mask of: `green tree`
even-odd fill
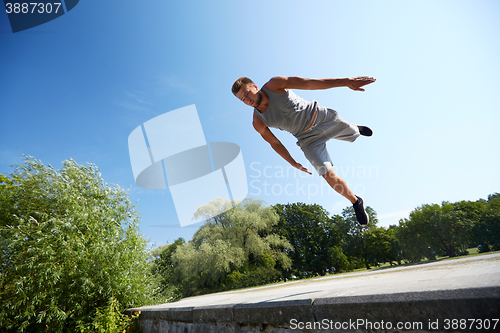
[[[278,204],[274,206],[280,218],[277,231],[289,241],[292,246],[292,250],[287,252],[292,261],[292,269],[293,274],[301,276],[306,275],[324,275],[328,272],[340,272],[348,269],[348,262],[346,257],[342,252],[340,248],[341,237],[338,230],[326,210],[319,205],[315,204],[310,205],[303,203],[293,203],[284,205]]]
[[[13,206],[13,202],[10,195],[13,183],[9,178],[1,174],[0,175],[0,228],[5,226],[12,212],[11,206]],[[8,256],[6,250],[6,242],[0,237],[0,250],[1,248],[0,257],[0,279],[4,267],[8,261]],[[2,293],[1,289],[0,293]],[[1,313],[0,316],[1,319]]]
[[[443,202],[441,206],[441,214],[438,215],[433,222],[432,227],[434,244],[438,251],[450,257],[467,254],[467,248],[472,241],[471,232],[473,225],[471,220],[467,218],[467,213],[457,208],[456,204],[445,202]]]
[[[346,208],[342,211],[342,215],[335,218],[335,224],[339,231],[342,238],[341,246],[349,261],[350,265],[350,269],[360,268],[364,266],[368,269],[370,269],[369,260],[370,262],[370,256],[369,249],[366,242],[365,231],[375,228],[378,223],[377,215],[374,209],[370,207],[366,207],[366,210],[369,216],[370,220],[368,227],[364,227],[360,226],[356,218],[355,212],[352,206]]]
[[[285,269],[290,268],[291,263],[284,251],[291,247],[287,240],[272,232],[274,226],[278,221],[278,216],[272,207],[265,207],[262,201],[247,199],[230,209],[231,203],[219,199],[199,209],[196,215],[207,217],[207,222],[197,231],[190,242],[178,246],[172,258],[175,268],[175,274],[176,282],[181,284],[184,296],[221,290],[225,290],[240,285],[242,280],[254,285],[262,283],[271,282],[266,277],[271,275],[273,280],[279,279],[279,272],[273,265],[278,265]],[[239,272],[232,275],[228,281],[230,285],[226,285],[227,276],[235,271]]]
[[[396,261],[399,266],[404,259],[402,247],[400,241],[397,236],[398,230],[399,227],[395,225],[391,225],[387,230],[387,232],[389,236],[390,247],[390,251],[388,260],[391,266],[393,265],[393,261]]]
[[[482,202],[484,207],[479,216],[477,221],[474,225],[472,233],[474,244],[480,248],[480,252],[487,252],[491,250],[500,250],[500,194],[496,193],[488,196],[488,202]]]
[[[424,205],[413,210],[410,214],[408,219],[404,219],[400,221],[399,238],[402,245],[405,258],[412,262],[419,261],[427,257],[430,260],[436,260],[436,256],[438,253],[438,249],[434,241],[433,228],[433,223],[435,224],[441,211],[440,205],[433,204],[435,205]]]
[[[418,262],[425,258],[428,258],[432,260],[436,260],[436,253],[430,246],[429,240],[426,236],[427,232],[426,227],[423,223],[419,223],[415,222],[415,219],[412,220],[405,218],[399,221],[399,225],[395,230],[395,235],[401,247],[403,260],[410,262]]]
[[[122,317],[107,315],[105,309],[112,308],[114,313],[152,301],[154,288],[147,273],[149,268],[146,243],[139,233],[139,216],[131,204],[126,192],[117,187],[110,187],[102,179],[98,169],[95,165],[81,166],[71,159],[63,162],[63,168],[58,171],[31,157],[26,157],[24,165],[18,166],[12,174],[2,177],[3,184],[0,188],[0,203],[2,210],[0,217],[0,248],[2,259],[0,269],[0,327],[7,331],[48,332],[77,332],[79,328],[84,331],[94,323],[102,322],[103,318],[114,319]],[[115,326],[121,329],[127,324],[126,320],[121,320],[122,325]],[[96,309],[104,309],[99,314]]]
[[[418,261],[425,257],[431,260],[435,260],[437,255],[445,255],[451,257],[466,253],[467,246],[472,242],[471,234],[473,223],[470,219],[478,214],[470,205],[463,202],[457,204],[453,204],[448,202],[443,202],[441,206],[436,204],[430,205],[423,205],[417,208],[410,213],[409,219],[402,220],[397,231],[397,236],[402,246],[405,258],[411,261]]]
[[[464,218],[472,222],[478,221],[486,208],[487,202],[483,200],[479,200],[474,202],[472,201],[462,201],[453,203],[453,210],[462,212]]]
[[[366,252],[366,260],[369,264],[373,265],[378,266],[382,263],[391,261],[391,233],[386,229],[382,227],[373,227],[364,232],[364,240]]]
[[[494,201],[500,201],[500,193],[496,193],[488,195],[488,202],[490,202],[490,203]]]
[[[169,302],[178,300],[181,296],[181,292],[174,282],[174,265],[172,260],[172,256],[175,252],[178,246],[185,244],[184,238],[178,238],[171,244],[161,247],[159,252],[154,261],[152,268],[152,273],[158,280],[159,288],[158,293]]]

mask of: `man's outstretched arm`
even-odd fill
[[[296,162],[282,143],[281,143],[264,123],[261,119],[254,115],[253,125],[256,131],[260,133],[264,140],[270,144],[271,146],[277,153],[294,167],[298,169],[307,173],[312,174],[308,170],[299,163]]]
[[[294,89],[311,90],[328,89],[338,87],[348,87],[353,90],[360,91],[365,91],[362,87],[377,80],[372,77],[363,76],[348,78],[334,78],[312,79],[297,77],[291,77],[277,76],[270,79],[265,86],[269,89],[276,92],[285,91],[288,89]]]

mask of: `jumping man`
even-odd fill
[[[326,89],[337,87],[347,87],[356,91],[364,91],[363,86],[375,82],[375,78],[369,77],[310,79],[278,76],[270,79],[260,90],[251,79],[244,77],[237,79],[232,87],[233,94],[244,103],[254,108],[253,125],[256,131],[260,133],[264,140],[268,142],[276,152],[294,167],[307,173],[312,174],[304,167],[295,161],[284,146],[268,128],[272,127],[287,131],[297,138],[297,144],[318,173],[324,178],[333,189],[346,198],[352,203],[359,223],[364,226],[368,224],[369,219],[364,207],[363,199],[353,193],[342,178],[336,175],[332,167],[333,163],[326,148],[326,142],[331,138],[353,142],[361,135],[372,136],[372,130],[365,126],[360,126],[349,123],[339,116],[336,111],[323,107],[316,101],[308,102],[296,95],[291,89],[311,90]]]

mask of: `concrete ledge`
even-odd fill
[[[445,291],[361,296],[282,302],[278,302],[182,308],[170,308],[166,311],[142,310],[141,319],[142,332],[148,333],[157,332],[200,332],[246,332],[259,331],[276,333],[280,332],[301,331],[297,327],[317,324],[318,329],[310,329],[306,332],[328,332],[320,327],[335,327],[336,323],[349,323],[351,328],[362,319],[362,325],[356,325],[356,332],[373,331],[373,329],[363,330],[367,322],[374,324],[392,322],[391,327],[399,323],[422,323],[416,330],[429,331],[430,324],[438,322],[443,331],[451,331],[444,329],[447,320],[459,319],[491,320],[500,318],[500,287],[468,289]],[[490,332],[500,331],[500,321],[495,330],[489,329]],[[472,331],[481,331],[475,327]]]
[[[307,299],[305,300],[270,302],[265,302],[261,303],[236,305],[232,310],[235,322],[241,324],[263,324],[282,325],[291,319],[294,318],[300,321],[309,321],[314,320],[314,316],[312,307],[313,303],[313,299]],[[227,310],[232,311],[229,307]]]
[[[362,319],[373,322],[389,321],[394,322],[421,322],[425,323],[438,321],[443,323],[447,319],[488,319],[499,318],[500,310],[500,287],[492,287],[488,288],[464,289],[441,291],[418,292],[394,294],[361,296],[340,298],[328,298],[316,300],[313,304],[316,321],[329,320],[334,319],[342,322],[353,320]],[[500,322],[498,328],[500,332]]]
[[[204,306],[198,307],[193,309],[193,321],[200,323],[231,322],[234,320],[234,315],[232,310],[235,305],[233,304],[226,305],[222,305]]]
[[[289,332],[339,332],[346,331],[369,332],[377,331],[392,332],[406,331],[423,332],[448,332],[481,331],[480,322],[490,321],[488,332],[500,332],[500,256],[490,255],[474,261],[461,259],[409,268],[334,276],[327,278],[207,295],[184,299],[178,302],[134,309],[130,311],[141,311],[140,324],[143,333],[163,332],[196,333],[219,332],[223,333],[264,332],[280,333]],[[456,324],[466,319],[466,328],[452,325],[454,319]],[[408,280],[409,276],[421,280],[418,284]],[[438,289],[446,284],[449,289]],[[359,281],[370,282],[365,286]],[[405,289],[409,291],[398,292]]]

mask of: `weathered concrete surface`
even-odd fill
[[[500,331],[500,253],[405,267],[399,267],[382,270],[337,275],[309,280],[302,280],[275,285],[187,298],[177,302],[139,308],[131,311],[142,311],[140,322],[143,333],[162,332],[202,333],[207,332],[323,332],[357,331],[362,332],[378,331],[397,332],[402,330],[415,332],[436,331],[450,332],[479,331],[489,324],[488,332]]]

